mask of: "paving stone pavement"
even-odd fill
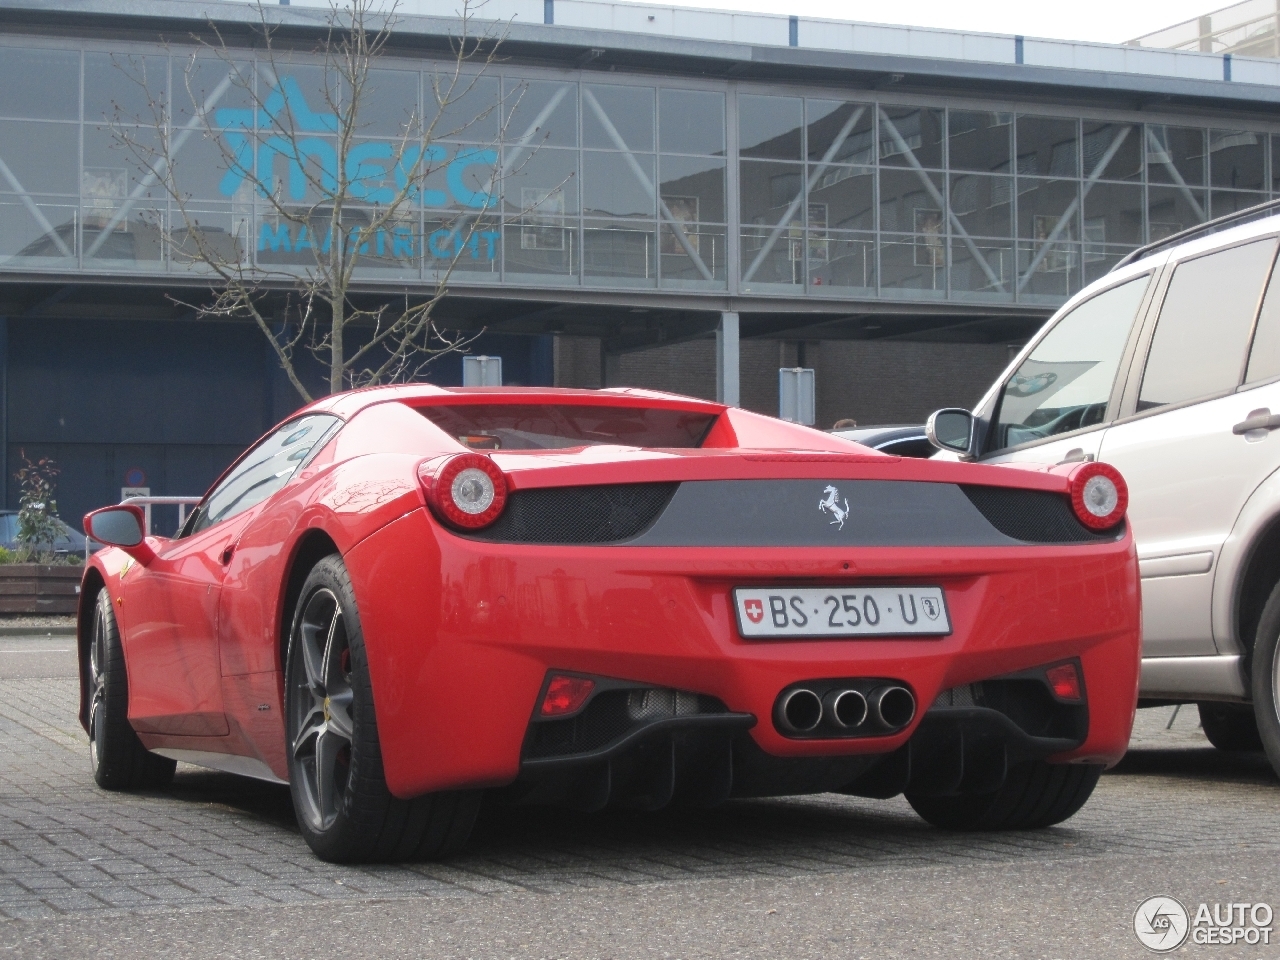
[[[76,720],[77,684],[71,676],[0,680],[0,734],[7,749],[0,755],[0,916],[15,919],[67,917],[432,898],[472,898],[494,894],[604,892],[655,884],[839,876],[872,869],[979,868],[1180,855],[1190,851],[1280,853],[1280,831],[1276,830],[1280,786],[1261,756],[1225,758],[1203,740],[1195,708],[1184,708],[1166,731],[1172,709],[1140,711],[1134,750],[1117,771],[1107,775],[1084,810],[1064,826],[1044,831],[990,835],[951,835],[929,828],[901,800],[876,801],[832,795],[774,800],[736,801],[710,812],[649,815],[611,813],[592,816],[540,810],[485,810],[469,849],[448,863],[376,867],[333,866],[314,859],[297,832],[287,789],[182,765],[170,789],[154,794],[109,794],[95,787],[89,771],[86,739]]]

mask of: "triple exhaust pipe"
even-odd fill
[[[823,725],[834,735],[893,732],[907,726],[914,717],[916,710],[915,696],[905,687],[898,685],[880,685],[867,693],[851,688],[834,688],[821,695],[805,686],[784,691],[777,701],[774,713],[776,726],[785,733],[796,735],[814,735]]]

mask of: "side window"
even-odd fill
[[[286,424],[251,450],[240,463],[212,492],[201,506],[188,529],[191,534],[197,532],[236,515],[256,505],[284,486],[305,459],[341,421],[331,415],[317,414],[300,418]]]
[[[1280,377],[1280,282],[1277,278],[1277,271],[1274,267],[1257,322],[1249,359],[1245,382],[1253,383]]]
[[[1148,355],[1138,401],[1139,411],[1232,390],[1238,385],[1260,292],[1275,252],[1275,240],[1269,239],[1224,250],[1178,264],[1166,293]]]
[[[1109,400],[1123,350],[1151,276],[1147,274],[1118,285],[1082,303],[1060,319],[1017,370],[1004,389],[997,418],[993,449],[1000,449],[1101,423]]]

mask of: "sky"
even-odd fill
[[[1117,43],[1199,16],[1226,5],[1230,0],[1064,0],[959,0],[898,0],[894,3],[851,0],[707,0],[657,0],[675,5],[932,27],[1061,39]]]

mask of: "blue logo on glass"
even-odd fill
[[[252,136],[255,125],[264,137],[257,146],[258,192],[266,198],[277,188],[276,160],[285,162],[288,199],[301,202],[307,195],[307,170],[318,176],[323,192],[337,193],[339,176],[337,151],[330,137],[339,131],[337,114],[313,112],[294,77],[283,76],[259,109],[222,108],[215,112],[215,123],[222,128],[234,160],[218,186],[221,194],[232,198],[249,179],[254,163]],[[403,146],[395,141],[373,141],[357,145],[348,151],[344,169],[352,198],[361,203],[390,205],[400,197],[432,207],[447,207],[450,200],[468,209],[482,210],[495,206],[497,198],[488,192],[473,190],[467,183],[468,168],[479,166],[492,173],[499,159],[493,149],[462,147],[444,169],[448,191],[422,188],[414,173],[420,163],[443,164],[448,154],[444,146],[436,144]],[[257,249],[295,251],[312,247],[304,224],[294,233],[282,225],[273,229],[264,222]],[[419,244],[409,228],[397,227],[388,238],[382,230],[374,240],[378,255],[417,256]],[[428,237],[426,247],[434,258],[446,258],[462,253],[463,239],[460,229],[436,231]],[[473,258],[494,259],[497,231],[476,231],[466,244]],[[277,132],[288,128],[291,117],[294,133],[289,138]],[[326,237],[321,248],[327,249],[331,240]],[[369,253],[367,243],[358,252]]]

